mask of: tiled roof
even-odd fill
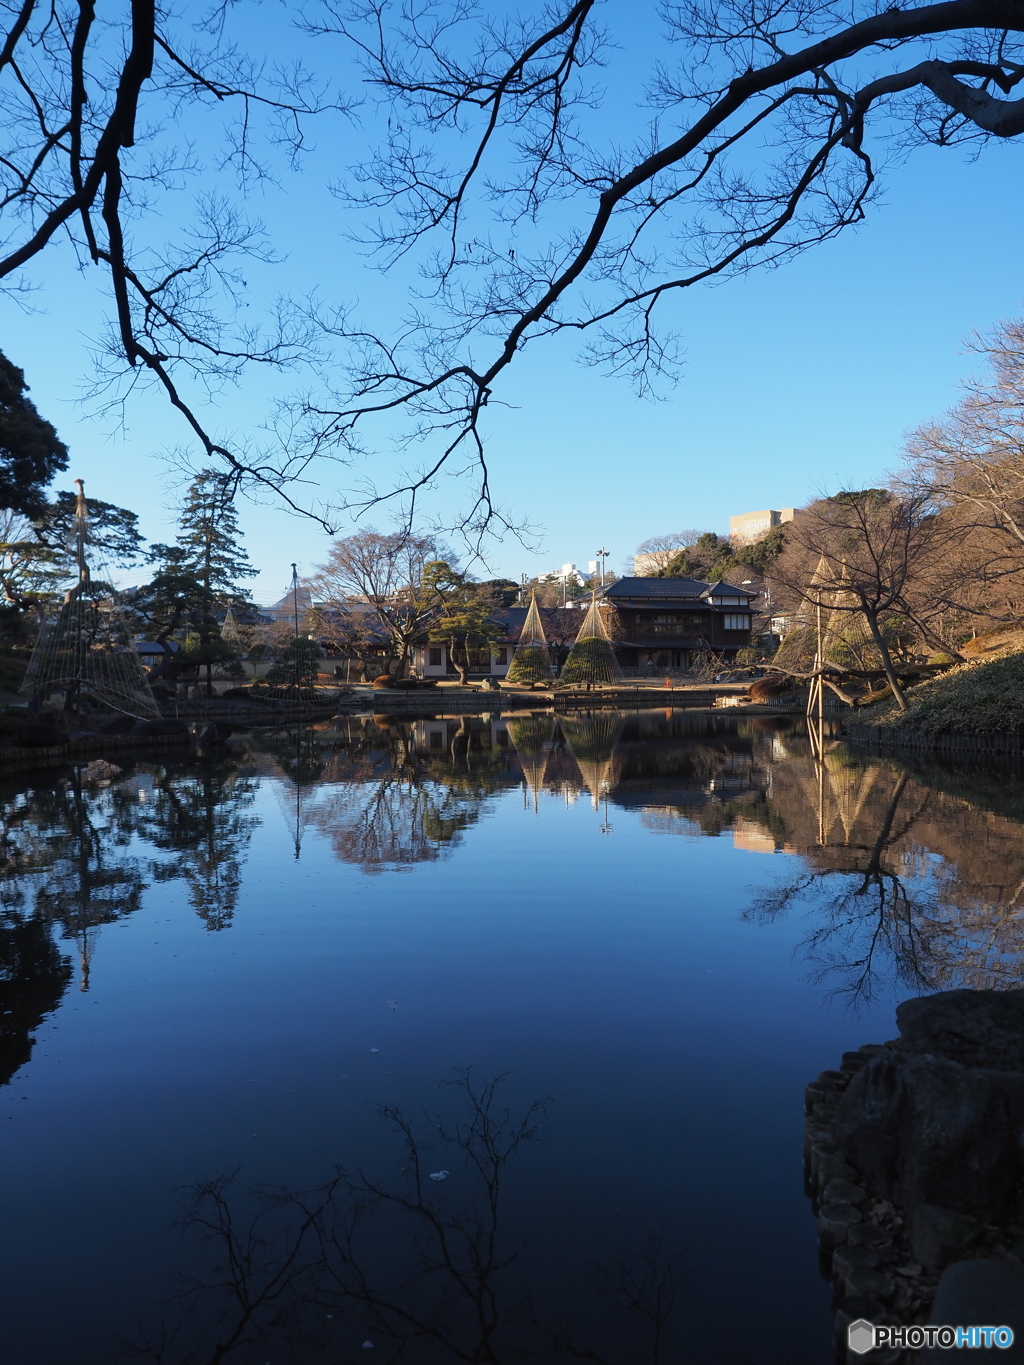
[[[623,577],[604,590],[604,596],[613,603],[619,600],[698,600],[710,596],[713,592],[715,596],[725,595],[752,598],[758,594],[745,588],[739,588],[720,582],[709,584],[703,581],[679,577]]]
[[[604,590],[604,596],[611,601],[624,598],[635,599],[649,598],[656,599],[687,599],[696,600],[706,591],[709,585],[705,582],[687,578],[623,577]]]

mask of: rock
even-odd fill
[[[819,1210],[819,1235],[821,1243],[827,1248],[840,1247],[845,1241],[849,1227],[860,1221],[861,1216],[858,1210],[849,1204],[823,1204]]]
[[[983,1229],[977,1221],[965,1214],[928,1203],[920,1203],[914,1211],[911,1223],[911,1240],[914,1256],[926,1267],[932,1270],[941,1269],[960,1256],[977,1240]]]
[[[880,1254],[871,1247],[849,1245],[849,1239],[846,1245],[836,1249],[833,1254],[830,1277],[840,1285],[845,1284],[848,1275],[855,1269],[874,1269],[880,1264]]]
[[[1009,1348],[998,1351],[997,1359],[1001,1362],[1024,1362],[1024,1267],[1002,1260],[962,1260],[948,1267],[940,1278],[929,1320],[934,1325],[971,1326],[1009,1326],[1014,1332],[1014,1342]],[[935,1365],[960,1356],[976,1359],[990,1353],[966,1348],[960,1350],[935,1347],[921,1352],[921,1365]]]
[[[895,1282],[892,1276],[877,1268],[857,1267],[850,1271],[846,1278],[845,1287],[847,1297],[869,1297],[884,1302],[890,1299],[895,1291]]]
[[[119,715],[100,724],[98,730],[101,735],[121,735],[129,733],[138,722],[132,716]]]
[[[890,1248],[892,1239],[888,1230],[870,1222],[863,1222],[849,1229],[847,1243],[851,1247],[867,1247],[882,1255]]]
[[[63,746],[68,743],[68,737],[65,732],[44,722],[34,723],[29,722],[18,727],[13,736],[13,742],[17,745],[32,747],[50,747]]]
[[[846,1351],[849,1327],[852,1323],[863,1320],[873,1324],[881,1323],[885,1316],[885,1311],[879,1301],[864,1297],[846,1297],[837,1302],[835,1314],[836,1341],[840,1348],[836,1356],[842,1360]],[[858,1358],[864,1360],[870,1359],[867,1354]]]
[[[896,1015],[901,1035],[900,1046],[909,1051],[942,1057],[968,1067],[1024,1072],[1024,990],[988,991],[956,990],[907,1000],[897,1006]]]
[[[877,1055],[852,1080],[837,1109],[835,1127],[836,1144],[860,1170],[867,1187],[887,1198],[895,1198],[909,1215],[921,1202],[934,1203],[995,1223],[1012,1207],[1021,1162],[1008,1094],[997,1073],[973,1070],[943,1057],[888,1050]],[[1024,1078],[1006,1078],[1016,1086]]]
[[[856,1186],[857,1182],[857,1171],[839,1155],[834,1155],[818,1160],[818,1183],[822,1189],[826,1190],[832,1181],[844,1181]]]
[[[228,723],[221,721],[214,721],[204,730],[198,741],[201,746],[219,745],[224,744],[233,732],[233,727]]]
[[[186,734],[188,733],[188,727],[183,720],[172,718],[162,718],[154,720],[135,722],[130,732],[132,736],[145,737],[151,737]]]
[[[823,1203],[844,1203],[858,1206],[864,1202],[866,1198],[864,1189],[850,1181],[843,1179],[832,1179],[824,1186]]]

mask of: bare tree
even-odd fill
[[[248,289],[241,265],[275,258],[262,226],[242,206],[248,189],[266,184],[282,151],[285,164],[301,156],[308,119],[347,108],[326,80],[271,53],[247,52],[238,41],[230,8],[161,9],[151,0],[138,0],[114,13],[99,13],[91,0],[70,0],[55,6],[12,0],[0,36],[0,287],[16,296],[41,278],[51,251],[69,242],[81,266],[101,270],[113,307],[101,384],[113,402],[147,378],[163,393],[207,458],[228,472],[234,484],[254,482],[296,506],[289,488],[306,464],[284,449],[218,440],[203,409],[211,391],[236,378],[250,365],[285,367],[308,353],[309,327],[285,309],[261,330],[246,311]],[[194,201],[181,196],[190,181],[199,182]],[[203,118],[201,140],[190,122],[199,112]],[[202,179],[217,174],[216,194]]]
[[[361,444],[368,419],[407,413],[410,433],[436,442],[399,491],[414,497],[457,452],[479,465],[478,497],[466,517],[474,525],[494,516],[484,451],[484,414],[505,371],[528,345],[564,331],[587,339],[585,357],[632,378],[643,392],[675,371],[679,348],[656,324],[659,303],[705,281],[781,261],[861,221],[877,185],[873,141],[909,145],[1013,137],[1024,131],[1024,100],[1007,99],[1023,77],[1020,0],[962,0],[905,8],[784,1],[772,6],[728,0],[685,0],[662,10],[672,48],[661,45],[647,90],[656,112],[633,146],[588,126],[589,110],[603,101],[589,82],[589,68],[618,59],[604,39],[597,0],[562,0],[508,20],[457,3],[390,7],[382,0],[364,0],[349,10],[322,11],[311,27],[354,42],[388,115],[386,141],[356,170],[349,202],[374,216],[367,240],[387,269],[412,252],[430,279],[394,339],[331,317],[325,330],[347,346],[346,386],[302,410],[311,449]]]
[[[49,7],[13,0],[0,46],[0,278],[15,292],[41,274],[40,258],[68,239],[82,264],[101,270],[111,298],[111,402],[148,378],[180,414],[208,463],[226,467],[236,484],[252,481],[296,505],[296,483],[317,457],[366,451],[368,420],[409,417],[405,438],[427,442],[425,456],[388,493],[406,495],[410,526],[417,496],[454,457],[477,470],[477,496],[463,522],[475,530],[504,515],[492,495],[484,453],[484,415],[505,370],[529,344],[565,331],[586,340],[585,357],[632,378],[643,392],[674,373],[680,349],[657,321],[661,302],[707,280],[777,263],[860,222],[876,188],[875,141],[899,147],[1016,137],[1024,130],[1024,100],[1010,98],[1024,75],[1020,0],[953,0],[904,8],[784,0],[767,8],[750,0],[686,0],[664,7],[667,42],[659,45],[647,93],[654,110],[647,127],[611,139],[591,70],[621,59],[604,37],[597,0],[558,0],[506,19],[458,1],[315,0],[298,21],[329,76],[237,42],[248,11],[220,5],[161,11],[149,0],[101,19],[89,0]],[[364,82],[383,102],[384,145],[357,151],[345,194],[388,270],[405,256],[427,276],[393,335],[355,323],[338,306],[285,307],[262,330],[250,324],[244,263],[272,260],[274,248],[245,208],[245,193],[272,180],[275,156],[300,157],[309,119],[345,111],[332,37],[364,62]],[[295,402],[264,445],[218,437],[203,412],[208,392],[255,365],[280,368],[313,356],[315,334],[332,383]],[[191,221],[182,221],[183,184],[216,168],[218,193],[197,195]],[[203,119],[203,143],[189,135],[196,115]],[[374,486],[352,501],[378,499]]]
[[[901,498],[883,488],[842,493],[813,503],[796,517],[789,531],[786,547],[773,567],[773,586],[827,618],[860,618],[901,711],[908,708],[893,658],[893,627],[903,621],[925,629],[936,612],[935,589],[944,579],[949,586],[957,579],[951,568],[955,553],[963,538],[963,527],[936,514],[926,494]]]
[[[661,570],[666,569],[671,561],[680,550],[695,543],[701,532],[695,528],[651,537],[640,544],[634,557],[633,571],[641,576],[650,576]]]
[[[970,347],[987,358],[987,375],[967,381],[962,399],[941,420],[922,424],[907,440],[903,481],[912,492],[926,494],[968,528],[970,543],[984,568],[984,591],[979,598],[977,616],[986,612],[993,621],[1019,620],[1024,614],[1024,318],[1002,322],[990,335],[973,337]]]
[[[366,603],[376,615],[391,645],[391,658],[400,676],[404,673],[413,643],[424,632],[437,610],[436,594],[424,590],[424,572],[428,564],[445,558],[436,540],[432,536],[406,534],[402,532],[382,533],[367,529],[334,542],[327,562],[314,573],[309,582],[318,596],[327,606],[342,605],[352,599]]]

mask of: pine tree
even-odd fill
[[[214,663],[226,662],[236,657],[236,651],[221,638],[216,610],[244,602],[246,594],[237,581],[256,574],[240,541],[237,513],[233,504],[230,477],[208,468],[200,473],[189,487],[179,520],[179,533],[174,547],[154,546],[154,557],[172,560],[178,574],[190,574],[202,589],[196,598],[197,616],[193,624],[199,643],[193,654],[194,661],[206,667],[208,695],[212,687],[212,668]]]

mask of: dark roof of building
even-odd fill
[[[732,595],[753,599],[757,594],[745,588],[739,588],[720,582],[709,584],[703,581],[680,577],[623,577],[605,589],[603,594],[609,601],[650,599],[657,600],[697,600],[711,596]]]

